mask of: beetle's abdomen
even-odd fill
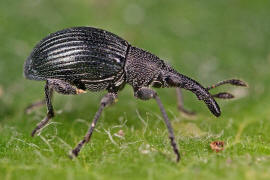
[[[45,80],[49,78],[68,80],[84,80],[88,82],[98,82],[111,81],[122,73],[124,68],[126,52],[129,45],[125,40],[109,32],[103,30],[90,27],[76,27],[59,31],[50,35],[41,41],[35,48],[25,63],[24,72],[26,78],[37,80]]]

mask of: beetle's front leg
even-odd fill
[[[97,112],[96,113],[94,118],[89,128],[89,129],[83,139],[84,140],[81,140],[75,148],[71,151],[70,156],[72,159],[74,156],[77,157],[80,151],[84,144],[88,143],[89,142],[95,127],[100,116],[102,112],[105,107],[110,105],[114,103],[117,97],[117,94],[115,93],[107,93],[102,99],[100,103],[100,106]]]
[[[176,88],[177,100],[178,106],[178,110],[186,115],[191,116],[195,115],[196,113],[192,111],[187,110],[184,106],[184,104],[182,92],[180,88]]]
[[[46,81],[45,90],[45,100],[47,107],[47,114],[45,118],[39,123],[37,124],[36,128],[32,131],[31,135],[33,136],[39,132],[40,132],[43,127],[48,123],[50,119],[54,117],[54,112],[52,104],[52,99],[53,91],[55,91],[61,94],[69,95],[73,95],[83,93],[84,91],[73,86],[67,82],[61,80],[53,79],[49,79]],[[39,104],[35,104],[39,106],[43,104],[43,103]],[[34,108],[37,106],[33,105],[32,108]]]
[[[176,159],[177,163],[180,159],[180,156],[178,148],[176,143],[175,140],[174,132],[166,112],[165,111],[163,104],[162,104],[160,99],[155,91],[151,89],[142,87],[144,88],[141,88],[137,91],[135,92],[135,96],[140,99],[144,100],[155,99],[159,107],[162,114],[163,118],[168,130],[169,136],[170,142],[171,140],[171,145],[177,157]]]

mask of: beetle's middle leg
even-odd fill
[[[46,81],[45,90],[45,102],[47,106],[47,114],[45,118],[39,123],[37,125],[35,129],[33,130],[31,135],[33,136],[39,132],[40,132],[43,127],[48,123],[50,119],[54,117],[54,110],[52,104],[52,100],[53,92],[55,91],[61,94],[70,95],[74,95],[79,94],[84,92],[84,91],[73,86],[67,82],[61,80],[53,79],[49,79]]]
[[[81,140],[75,148],[71,151],[70,156],[72,158],[78,156],[79,153],[81,149],[84,145],[85,144],[89,142],[91,138],[93,132],[98,120],[101,115],[102,112],[105,107],[110,105],[114,103],[116,101],[117,95],[116,93],[107,93],[102,99],[100,103],[100,106],[97,112],[96,113],[94,118],[89,128],[89,129],[83,139],[84,140]]]
[[[171,140],[171,145],[173,149],[175,154],[176,154],[176,161],[178,162],[180,159],[180,154],[177,145],[175,141],[175,138],[172,126],[170,122],[166,112],[164,108],[163,104],[162,104],[160,99],[155,91],[151,89],[143,87],[144,88],[141,88],[137,91],[135,92],[135,96],[140,99],[144,100],[155,99],[159,107],[162,114],[163,118],[168,130],[169,136],[170,142]]]

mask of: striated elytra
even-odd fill
[[[26,61],[24,67],[24,76],[28,79],[46,81],[45,88],[45,100],[29,106],[28,110],[46,103],[48,112],[46,117],[42,120],[32,132],[32,136],[40,132],[54,115],[52,103],[52,96],[54,91],[63,94],[70,95],[74,95],[90,91],[96,91],[107,90],[108,92],[101,100],[99,108],[85,136],[71,152],[69,156],[73,157],[78,155],[83,145],[89,141],[98,120],[104,108],[114,103],[117,97],[117,93],[127,84],[131,85],[134,90],[134,96],[143,100],[155,99],[160,109],[166,125],[168,129],[169,138],[173,149],[179,162],[180,156],[179,151],[176,143],[172,127],[164,108],[157,94],[151,87],[159,88],[172,87],[177,88],[178,96],[178,106],[179,110],[185,113],[190,114],[191,113],[183,108],[182,98],[180,88],[183,88],[192,92],[196,95],[198,99],[204,101],[211,112],[218,117],[221,113],[220,109],[214,98],[230,99],[234,97],[230,93],[224,92],[218,94],[210,95],[209,90],[224,84],[230,84],[240,86],[247,86],[244,82],[236,79],[226,80],[212,86],[205,88],[194,80],[179,73],[161,59],[151,53],[131,45],[128,42],[114,34],[101,29],[90,27],[75,27],[62,30],[49,35],[38,43]]]

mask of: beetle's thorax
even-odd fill
[[[146,51],[139,48],[133,47],[131,46],[127,55],[125,67],[126,81],[129,84],[135,88],[145,87],[153,84],[158,78],[161,73],[162,70],[165,65],[165,63],[160,59],[156,56]]]

